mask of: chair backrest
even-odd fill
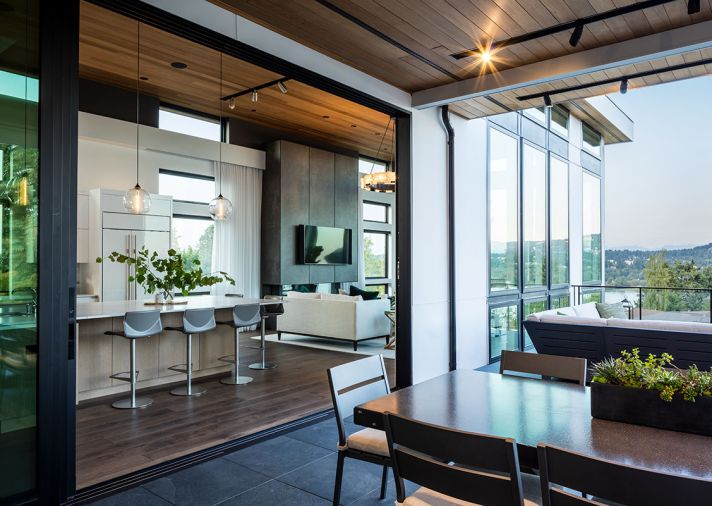
[[[712,497],[712,481],[703,480],[653,471],[628,465],[624,465],[583,455],[541,443],[538,446],[538,458],[542,488],[542,497],[544,506],[567,506],[600,505],[596,500],[582,497],[573,491],[583,492],[598,499],[631,506],[655,506],[709,504]]]
[[[405,498],[404,479],[438,492],[468,502],[498,506],[523,505],[523,492],[515,440],[510,439],[459,431],[387,413],[384,420],[396,482],[398,502],[403,502]]]
[[[125,336],[132,339],[152,336],[158,334],[163,331],[159,310],[149,310],[147,311],[140,311],[128,312],[125,314],[123,323]]]
[[[508,371],[540,375],[544,377],[550,377],[575,382],[581,385],[585,385],[586,381],[586,373],[587,363],[586,359],[574,357],[568,357],[531,353],[502,350],[500,365],[500,375]]]
[[[259,304],[239,304],[234,306],[233,311],[233,322],[236,327],[245,327],[257,324],[261,321]]]
[[[339,435],[339,445],[345,445],[347,436],[344,424],[344,419],[352,415],[355,407],[366,402],[391,393],[382,355],[377,355],[354,361],[328,369],[327,371],[336,418]]]
[[[284,305],[280,303],[274,304],[264,304],[260,306],[261,314],[263,316],[278,316],[284,314]]]
[[[215,312],[213,308],[203,308],[201,309],[186,309],[183,315],[183,325],[185,332],[190,334],[204,332],[214,329],[216,327]]]

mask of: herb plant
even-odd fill
[[[137,281],[149,294],[160,293],[169,301],[177,290],[186,297],[193,290],[200,286],[210,286],[226,281],[234,286],[235,282],[226,272],[205,273],[200,266],[200,260],[196,258],[190,261],[184,260],[181,254],[174,249],[168,249],[166,257],[160,257],[156,251],[150,253],[144,246],[138,252],[134,258],[114,251],[106,259],[110,261],[135,266],[134,274],[129,276],[129,281]],[[96,262],[101,263],[103,258],[97,257]]]
[[[692,402],[701,397],[712,395],[712,371],[700,371],[695,364],[687,370],[681,370],[672,365],[673,357],[667,353],[663,353],[659,358],[651,353],[645,361],[640,357],[638,348],[634,348],[631,352],[623,350],[619,358],[607,358],[593,365],[594,374],[592,382],[652,390],[658,390],[661,399],[670,402],[676,394],[681,396],[684,400]]]

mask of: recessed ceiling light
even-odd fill
[[[358,126],[354,124],[351,125],[352,128],[356,128]]]
[[[170,64],[173,68],[180,69],[184,69],[188,67],[188,65],[183,62],[177,61],[175,61]]]
[[[145,76],[140,76],[140,80],[147,81],[149,80],[149,78]]]
[[[254,109],[251,109],[251,112],[255,112],[258,110]]]
[[[324,119],[328,119],[331,117],[328,115],[323,115],[322,118]]]

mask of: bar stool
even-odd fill
[[[272,369],[277,367],[277,363],[266,362],[266,341],[265,328],[267,319],[271,317],[277,317],[284,314],[284,309],[283,304],[279,303],[277,304],[268,304],[260,306],[261,326],[261,338],[260,342],[261,356],[261,361],[256,363],[251,364],[247,367],[254,370],[259,370]]]
[[[193,387],[192,382],[192,372],[193,368],[192,351],[192,338],[193,334],[202,333],[215,329],[216,325],[213,308],[205,308],[201,309],[186,309],[183,314],[183,327],[166,327],[166,330],[181,332],[186,335],[186,363],[173,366],[168,369],[186,374],[186,385],[174,388],[169,392],[176,396],[198,396],[203,394],[207,391],[204,387],[198,386]]]
[[[223,325],[229,325],[235,329],[235,355],[220,357],[219,360],[230,363],[234,365],[232,377],[221,379],[221,383],[231,385],[241,385],[249,383],[254,380],[252,377],[239,375],[239,366],[240,346],[239,342],[240,328],[247,327],[260,323],[260,306],[257,304],[243,304],[234,306],[233,311],[233,321],[217,322]]]
[[[124,332],[109,331],[105,332],[106,335],[119,336],[123,337],[129,340],[130,344],[130,371],[117,373],[109,376],[114,379],[130,382],[131,388],[131,395],[129,399],[124,399],[113,402],[112,407],[119,409],[129,409],[142,408],[152,404],[152,399],[146,397],[136,398],[136,391],[137,378],[139,373],[136,369],[136,340],[142,338],[149,337],[161,333],[163,329],[162,327],[159,310],[150,310],[148,311],[138,311],[125,313],[123,324]]]

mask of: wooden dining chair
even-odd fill
[[[339,505],[340,499],[344,462],[346,457],[382,465],[382,474],[380,500],[385,498],[388,468],[390,467],[390,457],[385,433],[381,430],[366,428],[349,435],[346,431],[344,419],[352,415],[356,406],[390,393],[390,388],[382,356],[378,355],[358,360],[329,369],[327,371],[339,434],[337,466],[333,500],[333,505]]]
[[[587,361],[583,358],[560,356],[504,350],[501,355],[500,366],[500,374],[504,374],[508,371],[521,373],[541,375],[543,377],[549,377],[578,383],[580,385],[586,385],[586,379]]]
[[[704,480],[659,472],[583,455],[553,446],[541,443],[537,446],[543,502],[543,506],[573,506],[598,505],[612,503],[630,506],[657,506],[710,504],[712,496],[712,481]],[[586,491],[586,494],[578,494],[574,491]]]
[[[397,504],[405,506],[423,505],[458,506],[481,504],[490,506],[535,505],[540,504],[540,489],[537,477],[520,474],[516,442],[512,439],[460,431],[423,422],[385,412],[384,421],[396,482]],[[421,487],[410,496],[406,496],[404,479],[415,483]]]

